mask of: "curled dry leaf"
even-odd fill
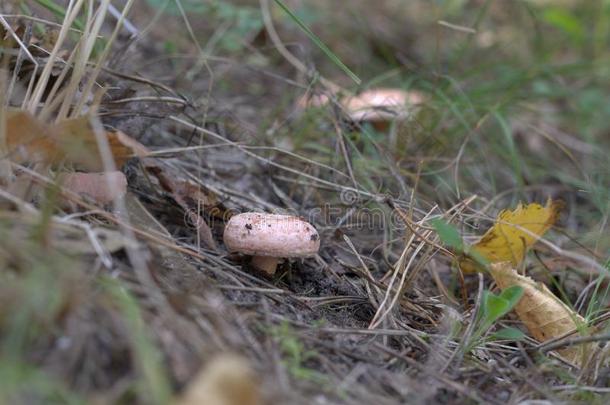
[[[549,199],[545,207],[535,203],[525,205],[519,204],[515,210],[503,210],[498,216],[495,223],[471,249],[472,253],[479,255],[491,263],[510,262],[514,268],[519,266],[522,262],[528,249],[532,247],[552,226],[556,222],[563,203]],[[459,259],[459,267],[466,273],[471,273],[483,269],[472,258],[464,256]]]
[[[196,375],[181,397],[173,401],[173,405],[200,405],[204,404],[225,405],[261,405],[261,398],[259,386],[255,375],[246,360],[231,354],[221,354],[211,360],[197,376]]]
[[[494,263],[490,267],[490,272],[501,291],[516,285],[523,288],[524,293],[521,299],[515,307],[515,311],[535,339],[542,342],[565,335],[576,330],[583,330],[587,323],[579,314],[572,310],[551,292],[544,284],[536,282],[529,277],[518,274],[511,266],[510,262]],[[584,363],[591,349],[590,345],[584,344],[583,345],[565,348],[558,351],[561,356],[572,363],[580,366]]]
[[[200,185],[191,182],[187,180],[177,179],[167,172],[165,168],[147,159],[144,163],[146,170],[157,178],[161,187],[170,194],[176,203],[182,208],[191,224],[196,227],[201,242],[210,249],[215,250],[217,246],[210,228],[204,219],[200,214],[211,207],[215,202],[214,196],[205,194]]]
[[[99,149],[95,131],[91,125],[91,118],[87,116],[64,120],[54,124],[48,124],[41,121],[26,111],[18,110],[8,110],[7,114],[6,127],[6,143],[10,159],[17,163],[40,163],[51,166],[57,166],[63,163],[70,165],[77,169],[90,172],[97,172],[105,170]],[[121,132],[110,132],[104,131],[101,135],[106,137],[116,165],[120,167],[131,157],[142,157],[148,154],[147,148]]]
[[[57,136],[59,148],[65,153],[67,162],[82,170],[92,172],[97,171],[101,171],[105,169],[99,149],[95,131],[91,125],[91,120],[89,116],[84,116],[76,118],[62,121],[52,127]],[[129,158],[146,156],[148,152],[147,148],[125,134],[121,132],[110,132],[104,131],[101,135],[106,137],[109,145],[110,151],[117,167],[122,167]]]
[[[34,117],[29,113],[24,111],[12,111],[8,110],[6,116],[6,145],[9,158],[16,163],[33,163],[58,164],[64,157],[57,145],[57,141],[49,126],[45,125]]]
[[[109,142],[115,159],[123,159],[121,160],[117,160],[117,165],[121,166],[124,162],[126,160],[132,157],[144,158],[150,155],[150,150],[145,146],[131,137],[120,131],[116,131],[108,133]],[[118,153],[119,149],[122,153]]]

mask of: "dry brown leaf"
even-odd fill
[[[261,396],[259,386],[255,375],[246,361],[240,357],[229,354],[221,354],[210,361],[198,375],[191,382],[181,397],[173,401],[173,405],[261,405]]]
[[[120,131],[115,131],[113,132],[108,132],[109,141],[113,152],[120,147],[123,153],[115,153],[115,160],[117,157],[127,159],[134,157],[144,158],[150,155],[150,150],[145,146],[133,138]]]
[[[90,123],[90,117],[86,116],[65,120],[58,123],[53,127],[59,141],[59,147],[65,153],[67,161],[79,169],[90,172],[101,171],[105,169],[99,150],[95,132]],[[136,156],[143,156],[148,154],[148,149],[133,139],[121,132],[104,132],[117,167],[122,167],[129,158]]]
[[[172,197],[184,211],[189,221],[196,227],[200,241],[210,249],[216,250],[217,246],[210,228],[204,219],[200,216],[200,210],[203,211],[210,207],[212,197],[208,197],[202,190],[201,187],[187,180],[174,179],[162,166],[156,164],[151,161],[146,161],[145,166],[147,171],[156,177],[160,185],[166,192],[170,193]]]
[[[46,124],[27,112],[19,110],[10,110],[7,115],[6,140],[9,156],[15,163],[41,163],[47,165],[55,166],[65,163],[70,165],[77,169],[90,172],[99,172],[105,169],[98,146],[95,132],[91,125],[89,116],[85,116],[64,120],[56,124]],[[105,132],[104,133],[108,142],[117,167],[121,167],[128,159],[135,156],[141,157],[149,154],[148,149],[133,139],[121,132]]]
[[[16,163],[33,163],[56,164],[62,161],[65,157],[58,146],[56,137],[53,134],[49,126],[42,123],[29,113],[25,111],[17,110],[19,111],[8,111],[6,119],[6,145],[8,150],[9,158]]]
[[[52,127],[58,141],[58,146],[64,153],[66,157],[66,163],[70,164],[77,169],[89,172],[96,172],[105,170],[101,155],[98,151],[98,145],[95,132],[91,125],[89,116],[83,116],[76,118],[61,121]],[[120,166],[119,162],[115,163]]]
[[[192,206],[196,206],[199,204],[206,208],[210,208],[219,204],[215,195],[206,191],[202,186],[189,180],[178,179],[174,181],[174,191]]]
[[[490,273],[501,290],[517,285],[524,289],[523,297],[515,307],[515,311],[535,339],[541,342],[560,337],[578,329],[582,330],[586,324],[585,320],[579,314],[572,310],[549,290],[544,284],[536,282],[529,277],[518,274],[511,266],[510,262],[494,263],[490,267]],[[583,345],[565,348],[557,351],[561,356],[572,363],[580,366],[584,363],[592,346]]]

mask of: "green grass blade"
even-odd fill
[[[362,80],[352,71],[322,42],[320,38],[311,31],[298,16],[297,16],[280,0],[274,0],[277,5],[281,7],[284,12],[295,22],[312,41],[319,48],[323,51],[326,56],[357,84],[360,85]]]

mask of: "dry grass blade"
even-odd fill
[[[9,150],[7,140],[7,134],[6,121],[7,121],[4,96],[6,87],[6,76],[4,67],[1,58],[0,61],[0,185],[7,185],[10,181],[12,174],[10,163],[8,160]]]
[[[50,63],[45,64],[31,96],[27,103],[27,110],[34,115],[38,110],[42,98],[49,81],[53,67],[53,63],[57,58],[71,27],[85,2],[84,0],[76,0],[75,2],[71,2],[66,12],[62,27],[59,33],[54,47],[49,57]]]

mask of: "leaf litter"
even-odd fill
[[[353,163],[372,146],[359,138],[349,143],[350,153],[329,154],[345,160],[346,173],[331,170],[323,150],[319,162],[281,147],[269,146],[251,131],[262,118],[250,106],[260,104],[260,95],[247,100],[220,93],[221,103],[202,105],[192,101],[182,102],[179,110],[171,103],[151,101],[150,88],[165,92],[168,86],[134,74],[120,78],[108,72],[96,77],[107,84],[119,86],[102,97],[87,93],[92,113],[53,121],[26,110],[4,110],[8,153],[2,157],[16,174],[44,186],[35,200],[25,193],[2,191],[3,234],[16,236],[4,246],[0,257],[6,282],[0,289],[0,330],[8,330],[7,341],[13,343],[20,309],[50,303],[41,313],[23,312],[32,333],[13,349],[16,369],[33,366],[54,377],[50,390],[32,378],[32,392],[26,393],[18,386],[8,386],[4,395],[12,399],[70,398],[70,393],[111,403],[188,403],[216,395],[229,403],[381,403],[401,403],[406,400],[450,403],[470,401],[494,403],[511,399],[517,384],[523,398],[555,398],[543,388],[530,386],[525,373],[532,373],[550,387],[559,386],[556,374],[536,368],[522,351],[537,348],[537,342],[483,342],[462,358],[453,356],[463,348],[462,337],[477,303],[467,275],[464,284],[471,297],[460,304],[453,295],[451,267],[435,253],[440,249],[426,223],[429,213],[444,215],[423,193],[413,200],[402,194],[387,205],[387,197],[353,181]],[[223,225],[232,213],[248,210],[287,212],[311,218],[321,231],[323,249],[317,258],[287,262],[272,281],[257,278],[239,258],[227,254],[220,241]],[[399,209],[411,228],[391,235],[381,228],[359,229],[355,221],[344,227],[345,220],[369,205],[389,216]],[[284,81],[237,67],[229,76],[236,83],[251,83],[253,74],[269,87],[266,100],[272,102],[287,89]],[[521,265],[535,239],[526,234],[500,238],[499,247],[509,252],[512,266]],[[594,389],[600,385],[599,360],[579,364],[582,371],[551,360],[550,366],[580,375]],[[97,198],[92,191],[104,188],[93,179],[115,174],[123,174],[128,187],[110,198]],[[85,186],[65,186],[76,195],[61,194],[73,204],[68,208],[57,205],[52,184],[63,176],[85,176]],[[578,317],[561,303],[561,329],[551,337],[560,338]],[[315,209],[325,204],[348,207],[331,223]],[[537,305],[522,303],[516,310],[527,326]],[[447,208],[446,213],[464,221],[468,200]],[[49,288],[39,301],[28,300],[37,282]],[[555,208],[551,216],[532,232],[540,237],[555,220]],[[190,90],[204,92],[210,84],[206,79],[189,82]],[[160,63],[147,70],[154,77],[154,71],[173,72],[175,67]],[[191,65],[182,66],[190,79],[200,73]],[[545,305],[550,307],[559,300],[543,292]],[[192,121],[192,115],[214,117],[214,121]],[[155,150],[173,150],[169,156],[155,157]],[[66,60],[71,56],[65,48],[54,56]],[[384,169],[380,176],[396,177],[392,169]],[[496,234],[507,235],[506,229],[499,225]],[[181,88],[180,74],[171,84]],[[23,77],[25,89],[33,76]],[[67,70],[54,69],[55,78]],[[109,156],[116,167],[107,167]],[[21,69],[14,59],[12,69]],[[460,311],[465,316],[447,316]],[[275,74],[288,74],[280,68]]]

